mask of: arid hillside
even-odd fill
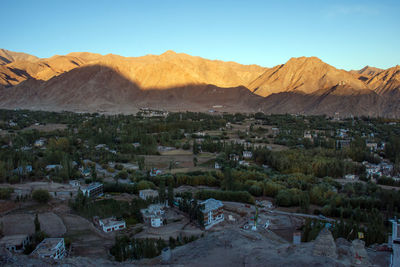
[[[40,59],[26,54],[0,50],[2,62],[0,66],[0,108],[25,108],[34,109],[124,113],[134,112],[143,107],[173,110],[186,110],[205,111],[218,107],[217,111],[238,112],[295,113],[332,115],[338,112],[343,116],[360,115],[398,117],[400,113],[399,103],[400,75],[399,66],[384,70],[368,66],[358,71],[348,71],[337,69],[315,57],[307,57],[293,58],[284,64],[269,68],[214,60],[168,51],[160,55],[148,55],[140,57],[124,57],[112,54],[104,55],[85,52],[77,52]]]
[[[0,49],[0,65],[4,65],[15,61],[21,61],[21,60],[25,61],[29,61],[33,62],[38,60],[39,59],[35,56],[28,54],[19,52],[15,52],[3,49]]]
[[[158,56],[150,55],[139,57],[124,57],[111,54],[103,56],[98,54],[88,53],[71,53],[65,56],[56,56],[46,59],[42,59],[35,62],[24,60],[13,61],[4,65],[0,70],[0,84],[7,86],[15,85],[29,78],[34,78],[40,80],[48,80],[53,77],[82,66],[99,65],[104,65],[114,69],[119,72],[123,73],[126,78],[136,83],[143,89],[164,89],[191,84],[212,84],[221,87],[228,87],[245,86],[266,70],[258,65],[243,65],[233,62],[226,62],[215,60],[209,60],[171,51],[168,51]]]
[[[346,85],[355,90],[364,90],[368,89],[365,83],[357,79],[352,75],[346,71],[337,69],[327,64],[315,57],[302,57],[298,58],[292,58],[286,63],[267,70],[258,78],[249,84],[249,89],[261,96],[267,96],[274,93],[289,92],[302,92],[308,94],[312,94],[322,90],[328,90],[338,85]],[[342,93],[346,94],[345,89]]]
[[[351,70],[350,73],[360,80],[365,81],[379,73],[383,71],[382,69],[377,68],[369,66],[365,66],[365,67],[359,70]]]

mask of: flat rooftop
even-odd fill
[[[94,182],[96,183],[92,183],[86,186],[81,187],[86,190],[92,190],[101,186],[103,186],[103,184],[98,182]]]
[[[33,254],[47,255],[51,255],[54,254],[55,251],[57,246],[60,242],[63,242],[63,238],[46,238],[40,243],[32,253]]]
[[[4,237],[0,239],[0,245],[18,245],[22,243],[23,243],[24,240],[28,238],[28,235],[22,234],[18,234],[14,235],[4,236]]]
[[[201,205],[205,205],[204,206],[203,212],[205,213],[209,213],[207,212],[217,209],[221,207],[223,207],[223,205],[221,201],[211,198],[204,201],[200,202]]]
[[[117,220],[114,218],[105,218],[107,219],[103,219],[99,220],[104,224],[104,226],[108,227],[116,225],[123,223],[125,223],[125,221],[121,220]]]

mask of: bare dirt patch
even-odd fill
[[[66,228],[63,222],[60,217],[52,212],[45,212],[47,213],[42,213],[38,215],[39,221],[41,226],[41,230],[51,237],[59,237],[61,236],[66,232]]]
[[[0,220],[3,225],[3,234],[5,235],[26,234],[30,235],[34,233],[35,232],[34,221],[34,215],[32,214],[28,214],[24,213],[22,214],[11,214],[3,216]]]
[[[109,248],[113,245],[114,241],[114,234],[112,233],[110,234],[100,233],[100,230],[95,229],[91,222],[80,216],[71,214],[63,214],[61,217],[67,229],[65,236],[66,237],[71,240],[72,248],[72,254],[75,256],[83,256],[101,258],[108,258],[108,252]]]
[[[67,129],[68,126],[65,124],[53,124],[49,123],[51,124],[41,125],[32,125],[27,127],[23,129],[22,130],[22,131],[31,130],[37,130],[41,132],[49,132],[59,130],[63,130]]]

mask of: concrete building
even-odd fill
[[[140,210],[143,218],[144,223],[156,228],[161,227],[163,224],[165,212],[164,211],[164,206],[159,204],[152,204],[146,209],[142,209]]]
[[[221,165],[217,162],[216,161],[214,165],[215,169],[221,169]]]
[[[252,158],[253,154],[252,151],[243,151],[243,158],[248,159]]]
[[[158,191],[150,189],[146,189],[144,190],[140,190],[139,193],[139,197],[145,200],[149,199],[150,198],[154,198],[158,197]]]
[[[350,146],[351,140],[349,139],[339,139],[341,140],[336,140],[336,149],[341,149],[346,148]]]
[[[65,256],[65,245],[64,238],[45,238],[36,248],[31,254],[32,255],[41,258],[56,259],[54,260],[61,259]]]
[[[230,154],[229,157],[230,160],[235,161],[239,161],[240,159],[239,155],[235,154]]]
[[[91,183],[89,185],[81,187],[80,189],[84,195],[89,196],[87,197],[93,198],[104,195],[103,194],[103,184],[97,182]]]
[[[396,267],[400,266],[400,221],[396,218],[389,220],[392,224],[392,234],[390,238],[389,239],[389,246],[391,246],[393,251],[391,258],[390,267]]]
[[[222,202],[221,201],[211,198],[206,200],[199,203],[199,204],[203,206],[202,210],[204,218],[204,223],[205,229],[209,229],[210,228],[214,225],[224,221],[223,206]]]
[[[43,138],[39,139],[34,142],[34,146],[39,148],[44,146],[45,144],[45,139],[41,139]]]
[[[124,229],[126,228],[126,224],[124,220],[116,220],[116,218],[112,217],[110,218],[102,219],[98,220],[98,223],[101,228],[104,232],[110,232]]]
[[[353,174],[346,174],[344,177],[345,179],[350,180],[354,180],[358,179],[358,176]]]
[[[301,243],[301,232],[297,231],[293,233],[293,244],[294,244],[296,245]]]
[[[79,187],[80,185],[80,184],[79,180],[71,180],[70,179],[69,184],[74,187]]]
[[[367,142],[366,145],[366,147],[370,149],[371,152],[377,151],[378,147],[378,144],[374,142]]]
[[[162,171],[156,168],[152,168],[150,171],[150,176],[153,177],[157,176],[162,174]]]
[[[304,139],[311,139],[309,140],[313,139],[311,132],[307,131],[305,132],[304,133]]]
[[[18,252],[23,252],[25,248],[30,242],[30,240],[29,235],[21,234],[16,234],[18,235],[14,235],[4,236],[4,237],[0,239],[0,247],[2,246],[6,248],[7,250],[11,252],[15,252],[20,253]]]
[[[50,164],[52,165],[47,165],[45,168],[46,171],[49,171],[57,169],[61,169],[64,167],[60,164]]]

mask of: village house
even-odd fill
[[[98,217],[95,217],[94,220],[97,225],[106,233],[114,231],[121,230],[126,228],[126,224],[124,220],[118,220],[114,217],[102,219],[98,219]]]
[[[238,162],[239,165],[244,166],[250,166],[250,163],[246,161],[242,160]]]
[[[162,173],[162,171],[156,168],[152,168],[150,171],[150,176],[153,177],[158,176],[156,175],[161,175]]]
[[[367,177],[371,177],[376,176],[380,177],[384,175],[388,177],[391,177],[393,172],[393,164],[387,161],[382,161],[381,163],[377,164],[373,164],[366,161],[365,160],[362,164],[364,165],[366,169]]]
[[[271,129],[272,133],[275,138],[279,133],[280,132],[279,128],[274,127],[272,128]]]
[[[252,158],[253,154],[252,151],[243,151],[243,158],[248,159]]]
[[[58,259],[62,259],[65,255],[65,245],[64,238],[45,238],[36,248],[31,254],[32,255],[41,258],[49,258],[57,260]]]
[[[153,205],[149,205],[147,209],[141,209],[140,211],[142,215],[144,223],[149,225],[152,227],[157,228],[163,225],[165,211],[164,213],[164,206],[160,204],[151,204]]]
[[[80,167],[82,168],[79,168],[80,171],[83,176],[86,177],[90,176],[91,172],[92,171],[88,168]]]
[[[15,173],[21,175],[28,173],[30,173],[34,170],[33,169],[31,165],[26,165],[28,166],[20,166],[12,171]]]
[[[347,139],[344,139],[340,140],[336,140],[336,149],[341,149],[346,148],[350,146],[351,140]]]
[[[378,144],[374,142],[367,142],[366,145],[366,147],[370,149],[371,152],[377,151],[378,147]]]
[[[240,158],[239,155],[235,154],[230,154],[229,157],[230,160],[235,161],[239,161]]]
[[[216,169],[221,169],[221,167],[220,162],[219,164],[216,160],[215,162],[214,167]]]
[[[154,198],[158,197],[158,191],[150,189],[146,189],[144,190],[140,190],[139,193],[139,197],[145,200],[149,199],[150,198]]]
[[[90,183],[90,184],[86,186],[80,187],[80,189],[84,195],[88,196],[87,197],[93,198],[104,195],[103,194],[103,185],[102,183],[94,182],[95,183]]]
[[[34,142],[34,146],[39,148],[44,146],[45,144],[45,139],[41,138],[39,139]]]
[[[391,262],[390,267],[400,266],[400,221],[396,218],[389,220],[392,224],[392,234],[389,238],[389,247],[391,247],[393,251],[391,257]]]
[[[13,235],[5,236],[0,239],[0,247],[5,247],[8,251],[12,252],[16,252],[18,253],[23,252],[25,248],[30,242],[30,240],[29,235],[23,234],[15,234],[17,235]]]
[[[393,169],[393,167],[394,169],[393,164],[389,163],[391,162],[386,161],[382,161],[379,165],[380,165],[380,168],[383,175],[388,176],[392,176]]]
[[[74,187],[79,187],[80,186],[80,182],[77,180],[71,180],[70,179],[69,184]]]
[[[61,169],[62,167],[62,165],[58,164],[50,164],[52,165],[47,165],[45,168],[46,171],[49,171],[57,169]]]
[[[311,139],[309,140],[313,139],[313,137],[310,131],[306,131],[304,134],[304,139]]]
[[[341,138],[347,138],[348,136],[348,134],[349,130],[347,129],[339,129],[337,133],[337,136]]]
[[[198,132],[194,133],[194,135],[198,136],[202,136],[203,137],[207,134],[204,132]]]
[[[358,176],[353,174],[346,174],[344,177],[345,179],[350,180],[354,180],[358,179]]]
[[[106,144],[99,144],[95,146],[95,149],[98,150],[107,148]]]
[[[221,201],[211,198],[206,200],[198,203],[204,207],[201,210],[203,214],[204,219],[204,223],[205,229],[209,229],[210,228],[214,225],[224,221],[223,206],[222,202]]]
[[[134,142],[136,143],[131,144],[136,148],[140,147],[140,143],[138,142]]]

